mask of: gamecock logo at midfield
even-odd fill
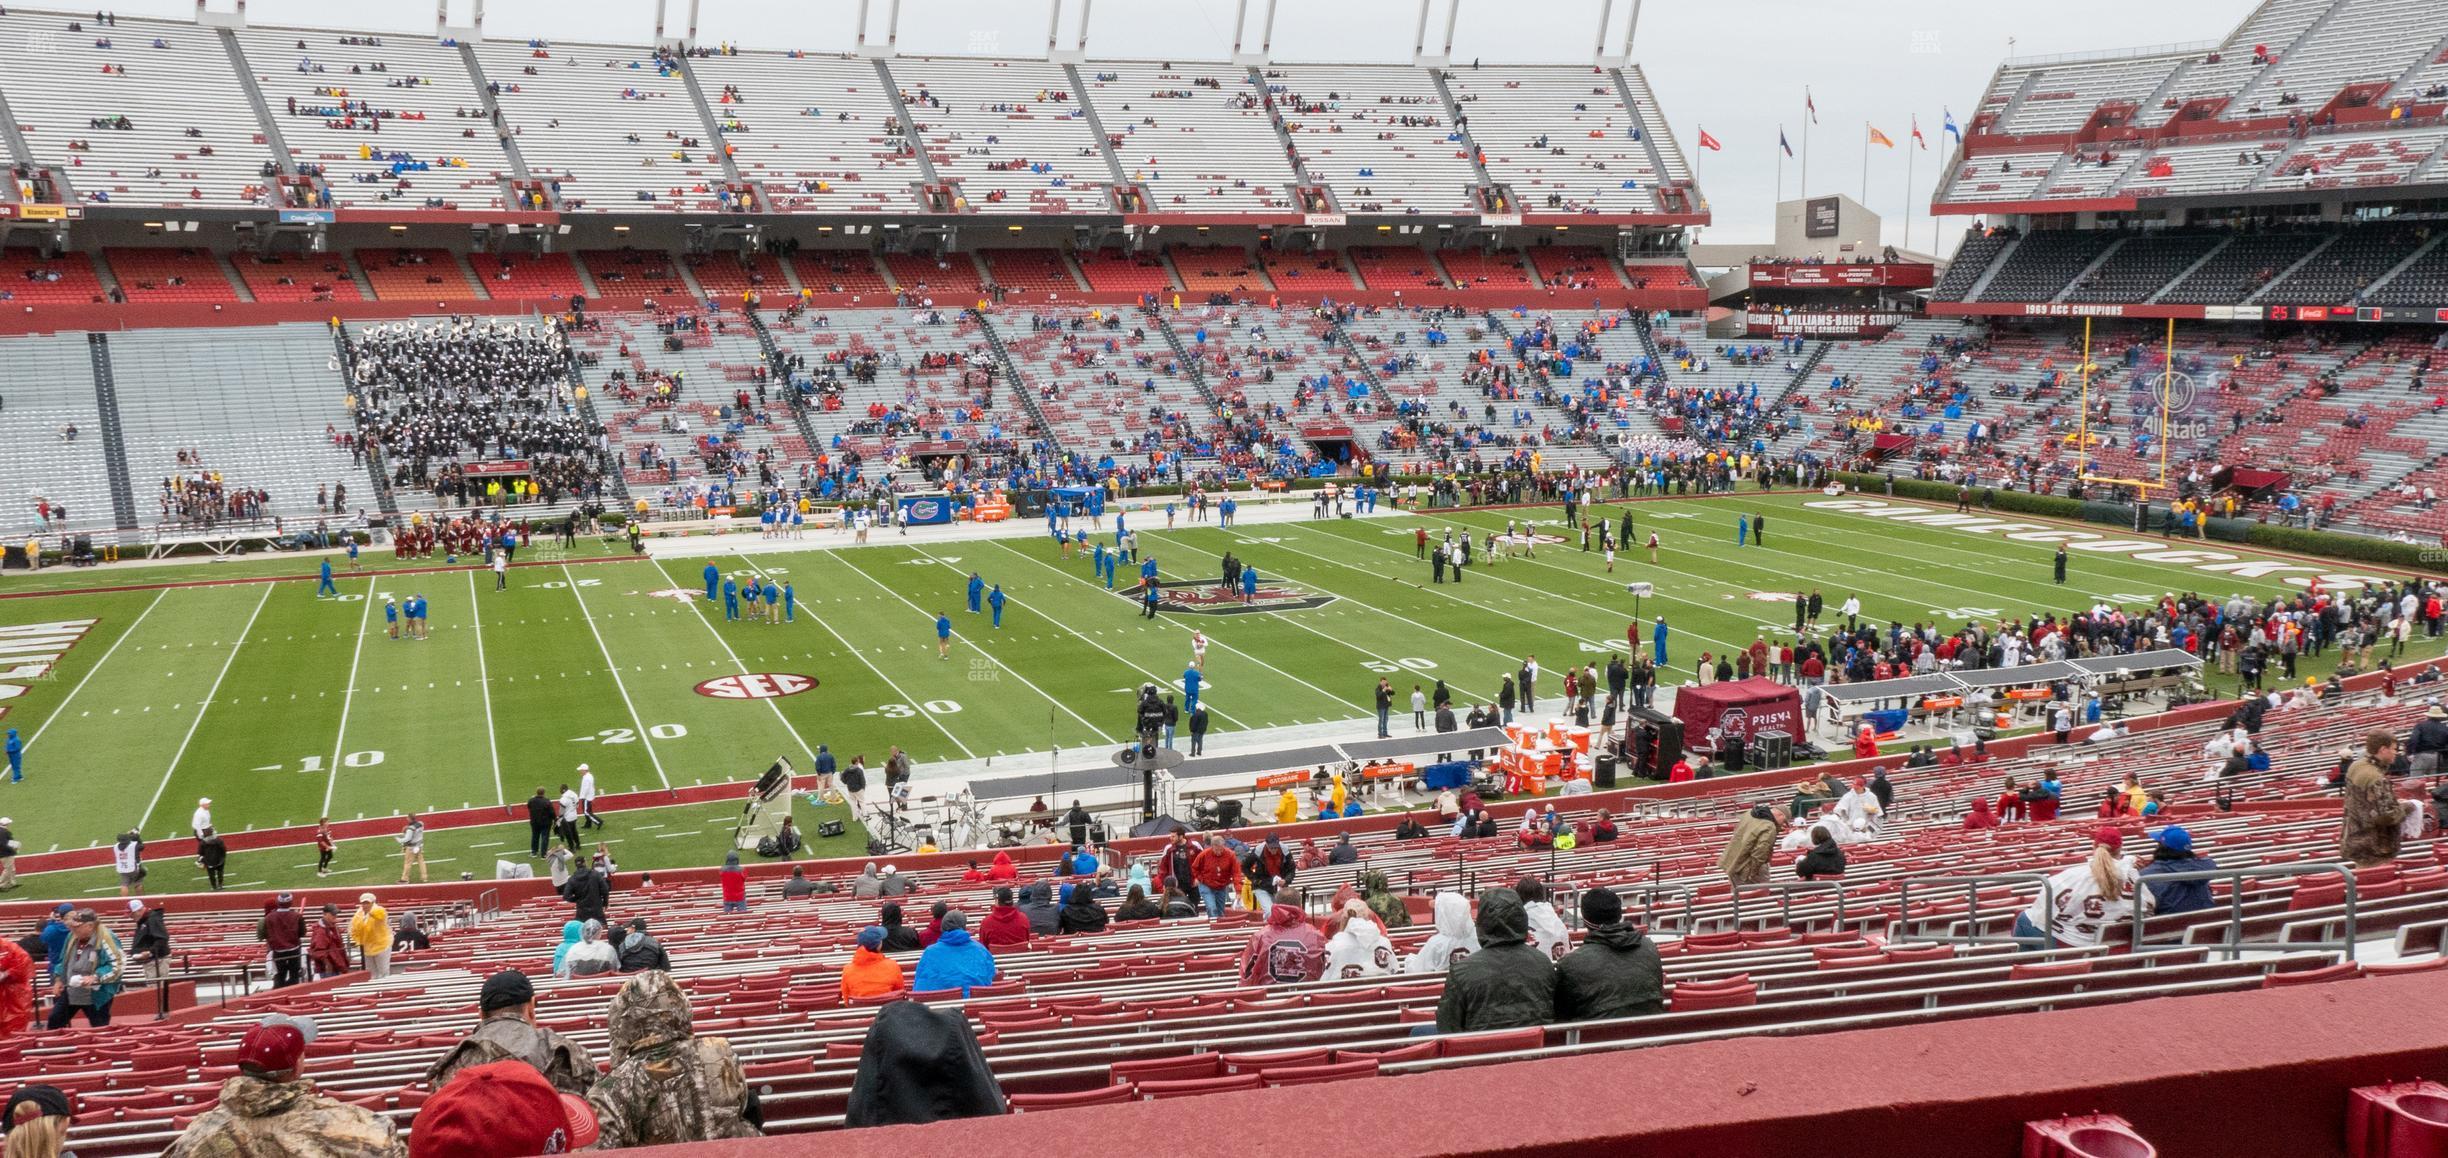
[[[1221,615],[1320,608],[1336,600],[1335,596],[1315,593],[1288,584],[1264,582],[1247,599],[1238,588],[1228,590],[1217,580],[1159,581],[1159,604],[1162,611],[1171,613]],[[1134,588],[1118,589],[1116,593],[1135,600],[1139,591]]]

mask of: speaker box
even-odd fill
[[[824,821],[817,826],[816,834],[820,837],[838,837],[844,835],[846,831],[846,823],[839,820]]]
[[[1600,755],[1595,758],[1594,765],[1593,786],[1595,790],[1602,791],[1611,790],[1617,787],[1618,759],[1612,755]]]

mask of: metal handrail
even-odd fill
[[[1931,886],[1965,886],[1969,900],[1969,921],[1980,921],[1979,887],[1988,884],[2037,882],[2040,886],[2044,912],[2053,912],[2055,890],[2047,873],[2021,873],[1966,875],[1938,875],[1902,878],[1894,882],[1899,887],[1899,913],[1897,922],[1887,936],[1891,942],[1899,939],[1962,944],[2011,943],[2030,948],[2050,948],[2052,943],[2044,928],[2039,938],[2027,938],[2018,936],[1990,937],[1974,934],[1963,936],[1925,934],[1916,936],[1911,930],[1911,891],[1914,885]]]
[[[2234,961],[2244,952],[2307,949],[2340,951],[2348,962],[2354,961],[2360,890],[2351,867],[2340,862],[2313,862],[2155,874],[2142,879],[2141,888],[2151,884],[2219,880],[2230,882],[2225,935],[2217,949]],[[2338,873],[2344,886],[2343,938],[2338,941],[2279,941],[2248,943],[2242,940],[2244,893],[2240,885],[2246,878],[2280,878],[2324,873]],[[2147,947],[2146,915],[2138,903],[2132,916],[2131,948],[2137,952]]]
[[[1839,879],[1760,882],[1734,886],[1730,899],[1733,911],[1732,922],[1736,930],[1741,928],[1743,920],[1741,894],[1746,889],[1771,891],[1777,896],[1780,922],[1790,928],[1792,923],[1792,894],[1797,891],[1833,890],[1836,895],[1835,923],[1840,929],[1847,920],[1844,880]]]

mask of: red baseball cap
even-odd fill
[[[595,1144],[599,1135],[596,1117],[585,1099],[556,1090],[535,1068],[523,1061],[509,1060],[463,1069],[423,1104],[414,1120],[408,1146],[411,1158],[519,1158],[570,1153]]]
[[[2103,825],[2095,829],[2092,836],[2095,843],[2105,845],[2114,850],[2121,851],[2123,836],[2121,830],[2113,826]]]
[[[241,1068],[263,1074],[279,1074],[295,1071],[299,1066],[306,1047],[316,1039],[316,1024],[310,1019],[273,1015],[248,1030],[241,1041],[237,1062]]]

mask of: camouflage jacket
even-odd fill
[[[221,1088],[217,1107],[194,1121],[168,1148],[164,1158],[405,1158],[406,1151],[387,1117],[321,1095],[309,1080],[275,1081],[249,1076],[230,1077]]]
[[[512,1059],[528,1062],[562,1092],[585,1095],[599,1074],[588,1050],[556,1033],[511,1016],[487,1018],[428,1071],[427,1080],[437,1090],[461,1069]]]
[[[686,997],[666,973],[653,970],[633,976],[613,998],[607,1016],[612,1069],[587,1095],[598,1116],[602,1149],[760,1136],[758,1130],[743,1118],[748,1092],[741,1068],[729,1045],[720,1039],[694,1037]]]

